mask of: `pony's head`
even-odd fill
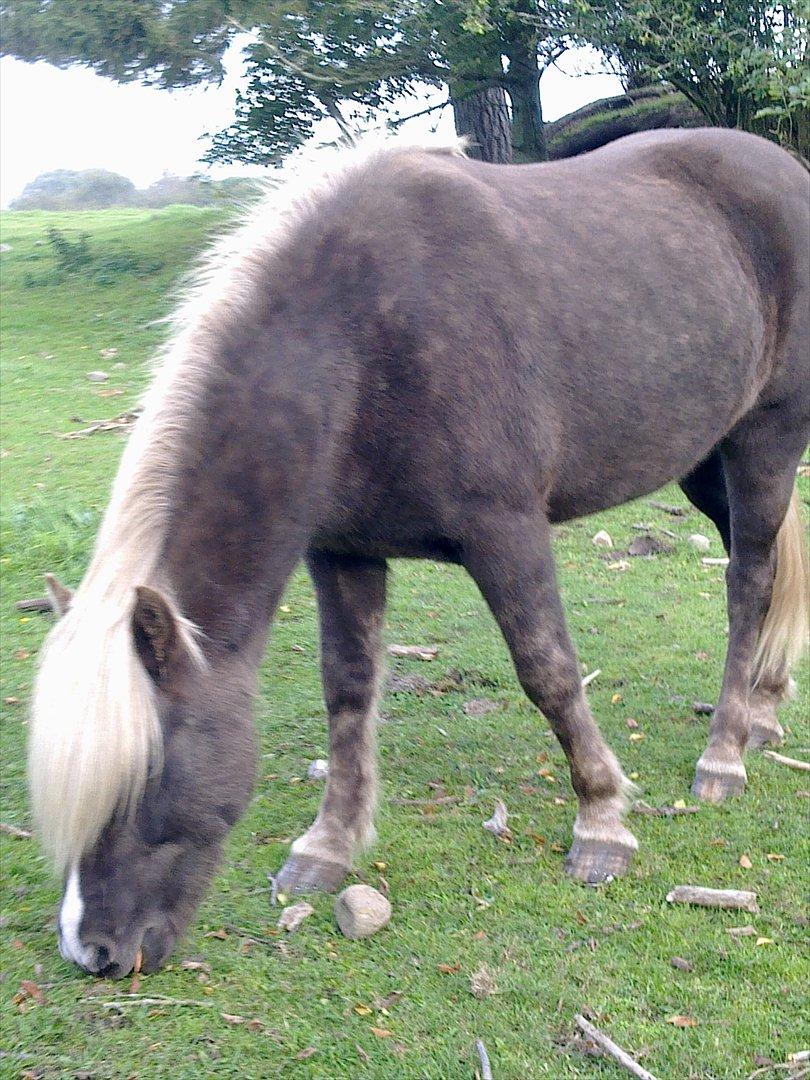
[[[102,602],[81,590],[46,642],[34,697],[29,759],[31,798],[40,836],[63,878],[64,890],[58,918],[60,953],[92,974],[123,978],[141,961],[144,971],[153,971],[164,962],[202,897],[214,871],[223,840],[248,803],[253,777],[253,744],[250,721],[250,677],[237,665],[207,664],[193,629],[178,613],[168,597],[153,588],[138,587],[117,603],[108,595]]]

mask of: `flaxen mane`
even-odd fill
[[[173,331],[120,465],[89,569],[66,616],[55,626],[44,646],[34,693],[29,749],[29,780],[34,814],[41,835],[58,870],[65,873],[93,843],[116,810],[135,806],[151,770],[160,767],[162,739],[152,684],[134,649],[130,622],[137,585],[157,584],[171,596],[171,585],[161,578],[160,558],[170,506],[174,469],[185,434],[195,422],[195,404],[210,368],[214,342],[255,300],[263,264],[289,230],[341,181],[377,155],[407,148],[401,142],[368,142],[352,150],[295,161],[239,227],[215,244],[190,282],[173,322]],[[203,663],[202,648],[192,626],[178,614],[188,649]],[[434,149],[438,152],[461,153],[461,143]]]

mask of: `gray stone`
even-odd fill
[[[380,930],[390,921],[392,909],[388,899],[369,885],[357,884],[344,889],[337,897],[334,904],[334,915],[342,932],[347,938],[356,939],[368,937]]]

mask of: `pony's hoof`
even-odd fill
[[[728,764],[720,762],[706,764],[698,762],[692,789],[692,794],[703,801],[714,803],[720,803],[730,797],[741,795],[745,789],[747,777],[743,764]]]
[[[596,885],[608,882],[614,878],[623,875],[628,868],[636,848],[624,843],[575,838],[572,846],[565,860],[565,869],[567,874],[576,879],[590,885]]]
[[[778,723],[775,727],[767,727],[761,724],[754,723],[751,730],[747,744],[747,749],[758,749],[769,746],[782,746],[784,739],[784,731]]]
[[[289,895],[319,891],[326,892],[336,892],[350,870],[350,867],[304,854],[291,853],[274,880],[274,895],[282,894]]]

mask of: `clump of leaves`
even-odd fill
[[[130,251],[98,252],[91,248],[89,234],[84,232],[72,237],[67,231],[52,226],[47,229],[48,252],[53,257],[54,265],[43,273],[26,275],[24,281],[27,287],[58,285],[78,275],[98,286],[109,286],[126,277],[146,277],[161,270],[164,264],[160,261],[146,258]]]

